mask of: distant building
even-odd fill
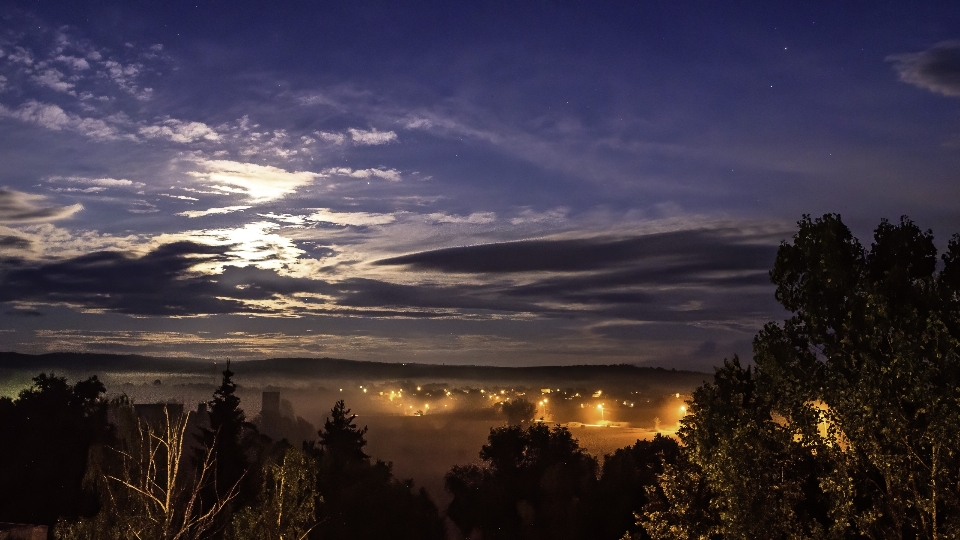
[[[46,540],[48,535],[48,527],[43,525],[13,524],[15,523],[0,523],[0,540]]]

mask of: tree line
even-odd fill
[[[586,452],[567,429],[529,421],[536,408],[520,402],[503,408],[512,425],[492,429],[476,463],[453,467],[444,480],[453,500],[442,514],[423,490],[393,476],[390,464],[372,459],[364,451],[366,433],[342,401],[336,403],[316,438],[299,448],[266,437],[244,418],[229,366],[209,403],[210,423],[193,441],[187,436],[189,417],[167,417],[151,425],[138,419],[128,399],[104,400],[105,387],[94,377],[70,386],[64,378],[41,374],[16,400],[0,399],[0,485],[17,487],[0,490],[0,520],[56,524],[53,534],[62,539],[99,538],[444,538],[444,514],[465,538],[534,539],[933,539],[960,538],[960,236],[954,235],[939,258],[932,235],[904,217],[897,224],[882,220],[868,249],[862,246],[836,214],[814,219],[804,215],[791,242],[781,243],[770,277],[790,318],[765,325],[755,338],[752,365],[730,358],[694,393],[676,438],[660,436],[620,449],[600,460]]]

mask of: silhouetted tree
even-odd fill
[[[511,400],[501,403],[501,412],[506,417],[508,425],[517,425],[532,420],[536,412],[536,405],[528,400],[521,398]]]
[[[331,416],[326,418],[323,429],[318,432],[319,442],[324,454],[339,462],[362,462],[370,457],[362,450],[367,443],[364,437],[368,430],[366,426],[358,428],[354,422],[356,415],[351,414],[351,410],[346,408],[344,400],[338,400],[331,411]]]
[[[0,521],[16,521],[52,525],[57,518],[93,514],[96,510],[96,495],[83,489],[83,478],[91,445],[105,440],[109,435],[103,384],[94,376],[70,386],[64,377],[42,374],[33,379],[33,386],[20,392],[17,399],[0,398],[0,487]]]
[[[367,443],[364,437],[368,428],[358,428],[354,422],[355,418],[342,400],[337,402],[319,433],[319,444],[312,441],[304,445],[305,453],[315,459],[317,464],[317,492],[323,497],[316,516],[317,526],[311,533],[311,538],[330,540],[398,538],[396,539],[442,539],[444,534],[442,521],[436,508],[423,489],[414,493],[412,481],[399,481],[392,475],[392,464],[378,460],[373,463],[363,449]]]
[[[477,529],[486,539],[546,539],[589,538],[589,501],[597,486],[597,461],[581,448],[566,428],[557,427],[552,430],[544,424],[535,424],[528,427],[512,426],[491,429],[487,443],[479,452],[484,465],[455,466],[445,477],[445,487],[454,495],[446,513],[466,537]]]
[[[212,399],[207,402],[209,427],[201,427],[199,435],[200,448],[196,449],[194,463],[198,468],[209,453],[213,458],[214,470],[213,481],[204,485],[200,501],[201,507],[208,508],[222,499],[226,490],[237,488],[230,509],[217,515],[217,522],[213,528],[216,535],[220,535],[228,523],[229,516],[234,509],[250,504],[259,491],[259,469],[251,475],[247,474],[259,454],[269,442],[262,441],[254,426],[245,421],[245,415],[236,392],[237,386],[232,379],[234,375],[229,362],[222,374],[221,385],[215,390]]]

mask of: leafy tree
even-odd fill
[[[94,447],[86,481],[99,490],[102,506],[101,511],[92,518],[58,522],[54,535],[61,540],[88,540],[137,538],[163,540],[194,540],[202,538],[214,530],[219,516],[227,511],[230,502],[236,494],[238,483],[222,491],[222,497],[201,507],[200,498],[205,486],[213,483],[215,473],[213,452],[208,450],[198,468],[193,469],[185,451],[190,413],[179,417],[171,416],[169,408],[164,409],[164,422],[157,426],[138,418],[128,399],[115,401],[114,414],[118,421],[119,439],[112,444]]]
[[[904,217],[897,224],[881,221],[869,250],[864,248],[836,214],[814,219],[804,215],[792,243],[781,244],[771,275],[777,299],[792,315],[781,324],[768,323],[754,340],[755,368],[743,370],[735,360],[718,370],[714,383],[698,390],[680,433],[686,457],[702,474],[719,520],[717,531],[733,537],[836,538],[950,538],[960,536],[960,393],[960,235],[950,239],[939,273],[933,236]]]
[[[639,512],[649,501],[648,488],[658,485],[658,475],[663,474],[665,466],[676,465],[680,457],[680,447],[675,439],[658,434],[651,440],[639,440],[633,445],[619,449],[604,458],[596,494],[592,499],[593,510],[589,513],[596,518],[592,527],[592,538],[619,540],[626,531],[634,533],[638,539],[647,538],[642,529],[635,527],[634,513]]]
[[[263,481],[260,493],[254,504],[239,511],[233,518],[228,538],[235,540],[304,540],[312,529],[316,526],[315,517],[316,507],[319,497],[316,491],[316,466],[312,458],[292,447],[286,449],[279,461],[268,461],[264,464]]]
[[[491,429],[487,443],[479,452],[484,465],[455,466],[445,477],[445,486],[454,496],[446,512],[465,536],[477,530],[486,538],[552,538],[557,539],[586,537],[589,505],[585,503],[597,488],[597,461],[579,446],[568,430],[558,426],[552,430],[539,422],[528,427],[512,426]]]
[[[681,451],[676,464],[664,464],[663,470],[657,477],[657,483],[646,487],[647,501],[641,512],[634,512],[638,530],[629,530],[622,540],[644,540],[648,538],[655,540],[721,540],[723,536],[720,532],[720,518],[715,509],[710,506],[713,496],[701,470],[688,460],[685,453]]]
[[[516,399],[503,402],[501,406],[501,412],[506,417],[508,425],[517,425],[532,420],[536,412],[536,405],[528,400],[521,398]]]
[[[33,379],[33,386],[20,392],[16,400],[0,397],[0,470],[0,517],[0,521],[17,521],[52,525],[57,518],[93,514],[96,510],[96,496],[83,488],[83,478],[90,446],[108,439],[110,431],[106,413],[105,388],[96,376],[70,385],[65,378],[42,373]]]

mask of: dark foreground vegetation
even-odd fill
[[[820,539],[932,539],[960,537],[960,239],[955,235],[939,260],[932,236],[907,220],[880,223],[869,249],[863,247],[835,215],[802,220],[792,243],[782,244],[771,274],[778,301],[793,314],[781,324],[768,323],[754,339],[754,366],[744,368],[736,357],[723,363],[711,382],[696,390],[676,440],[660,436],[619,450],[599,461],[584,451],[568,430],[529,421],[536,408],[522,402],[502,409],[513,425],[492,429],[478,463],[453,467],[445,481],[453,500],[444,513],[463,537],[494,539]],[[423,491],[393,476],[390,465],[365,454],[365,433],[342,401],[336,403],[316,438],[299,448],[263,435],[243,414],[229,367],[205,412],[144,417],[127,399],[104,400],[105,387],[94,377],[70,386],[64,378],[41,374],[16,400],[0,398],[0,520],[53,524],[55,538],[257,539],[443,538],[443,515]]]

